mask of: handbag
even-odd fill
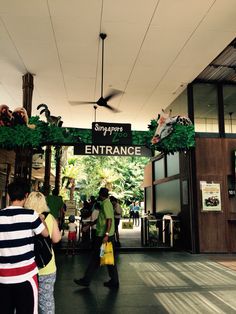
[[[52,246],[52,242],[50,236],[46,237],[43,237],[40,233],[39,235],[35,235],[34,240],[34,245],[35,261],[39,269],[40,268],[44,268],[51,260],[53,253]],[[45,219],[48,213],[44,213],[45,217]]]
[[[114,265],[114,256],[112,242],[106,242],[101,245],[100,254],[100,266],[107,265]]]

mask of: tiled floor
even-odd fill
[[[231,255],[232,254],[223,255],[225,254],[215,255],[216,254],[212,255],[211,259],[219,263],[224,266],[236,271],[236,256],[235,254]]]
[[[108,279],[106,267],[100,268],[97,273],[89,288],[80,288],[73,283],[73,278],[81,278],[89,258],[89,253],[81,253],[75,256],[66,256],[60,253],[57,254],[58,274],[55,290],[56,304],[56,314],[67,314],[79,313],[83,314],[92,313],[97,313],[102,314],[109,313],[132,314],[173,313],[178,314],[193,313],[236,313],[236,271],[224,266],[216,261],[212,260],[212,256],[200,255],[193,255],[183,252],[157,252],[133,253],[119,253],[117,260],[120,279],[120,287],[118,291],[113,291],[103,287],[103,282]]]

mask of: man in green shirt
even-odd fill
[[[74,282],[79,285],[88,287],[93,276],[100,264],[100,248],[102,244],[108,242],[112,242],[113,248],[113,253],[115,248],[114,243],[114,234],[115,230],[114,221],[114,214],[113,207],[108,197],[109,196],[108,189],[102,187],[99,192],[99,197],[101,201],[101,210],[100,208],[97,221],[90,223],[90,226],[96,223],[96,235],[94,243],[94,246],[89,264],[86,270],[83,278],[79,279],[74,279]],[[108,271],[110,278],[109,282],[104,282],[104,286],[111,288],[119,288],[119,281],[116,263],[113,265],[107,265]],[[84,227],[88,229],[88,226]]]

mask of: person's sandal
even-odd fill
[[[74,279],[74,283],[76,283],[78,285],[86,287],[89,287],[90,283],[82,278],[80,279]]]
[[[107,281],[109,282],[104,282],[104,286],[112,289],[118,289],[119,287],[119,283],[114,283],[111,281]]]

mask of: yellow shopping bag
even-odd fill
[[[112,242],[106,242],[108,243],[103,243],[101,247],[100,260],[100,264],[101,266],[106,265],[114,265],[114,258]]]

